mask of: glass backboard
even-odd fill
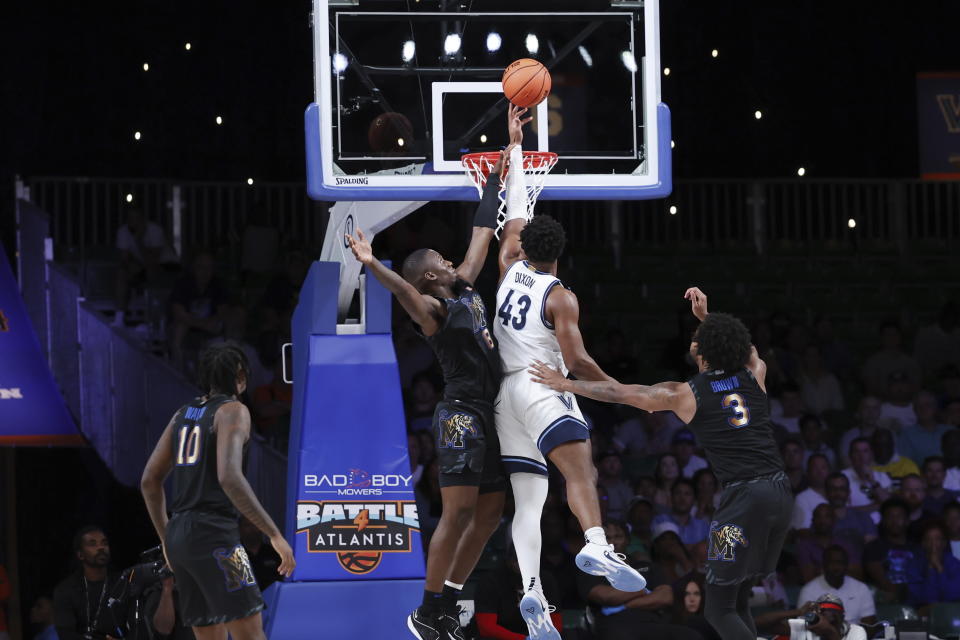
[[[322,200],[476,200],[477,194],[461,164],[462,154],[498,150],[507,143],[506,103],[500,82],[504,67],[517,58],[536,58],[550,70],[553,86],[550,97],[532,110],[534,121],[526,128],[523,149],[556,152],[560,161],[546,180],[541,199],[640,199],[664,197],[671,191],[670,112],[660,101],[659,25],[657,0],[589,2],[402,0],[386,1],[314,0],[315,100],[305,113],[308,185],[310,196]],[[590,11],[553,11],[549,8],[589,4]]]

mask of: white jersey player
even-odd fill
[[[579,308],[576,296],[562,285],[557,276],[557,262],[565,246],[565,235],[561,225],[549,216],[537,216],[528,222],[526,191],[520,147],[512,148],[507,182],[507,208],[499,255],[501,279],[497,294],[497,309],[493,323],[505,376],[495,405],[497,430],[505,469],[510,475],[516,506],[512,535],[526,591],[519,605],[533,640],[559,640],[560,636],[549,617],[550,608],[543,595],[539,577],[539,561],[541,549],[540,519],[548,488],[546,459],[551,460],[565,477],[569,505],[585,532],[585,545],[575,559],[579,568],[589,574],[606,576],[612,586],[623,591],[641,591],[646,580],[608,545],[602,526],[588,427],[572,393],[559,394],[532,381],[527,368],[535,361],[545,362],[582,380],[610,380],[585,349],[578,325]]]

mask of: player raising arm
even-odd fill
[[[407,619],[408,629],[420,640],[444,640],[463,637],[456,607],[458,595],[474,567],[488,539],[499,524],[504,502],[505,486],[492,408],[501,379],[499,354],[488,329],[487,315],[482,299],[472,286],[483,264],[496,227],[500,176],[507,154],[506,150],[491,172],[475,216],[471,242],[463,262],[458,268],[431,248],[415,251],[404,261],[402,278],[375,258],[362,230],[346,238],[356,258],[397,298],[437,356],[445,382],[444,397],[434,410],[433,425],[440,475],[442,515],[428,549],[425,590],[422,603]],[[507,117],[511,145],[521,143],[525,109],[511,107]]]
[[[701,322],[692,339],[690,350],[700,372],[685,383],[667,382],[651,385],[624,385],[612,380],[595,382],[567,380],[563,373],[538,360],[530,368],[533,380],[559,392],[580,394],[601,401],[628,404],[649,411],[672,411],[692,429],[725,490],[710,529],[707,569],[706,617],[724,640],[753,640],[757,635],[748,604],[753,578],[774,572],[789,525],[794,500],[773,436],[765,387],[766,365],[758,356],[746,327],[734,316],[720,313],[708,314],[706,295],[695,287],[684,293]]]

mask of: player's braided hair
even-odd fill
[[[219,393],[230,395],[238,395],[237,382],[238,372],[242,370],[246,380],[250,380],[250,370],[247,358],[243,351],[233,344],[219,344],[208,348],[201,353],[199,361],[198,373],[199,383],[202,389],[210,394]]]
[[[562,225],[550,216],[546,215],[537,215],[525,225],[520,234],[521,246],[528,259],[540,263],[548,263],[556,261],[563,252],[566,241],[565,233]]]
[[[722,313],[710,313],[697,329],[693,339],[698,345],[697,352],[709,365],[713,369],[733,373],[744,367],[750,358],[752,342],[749,330],[739,319],[731,315]]]

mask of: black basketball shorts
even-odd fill
[[[185,626],[206,626],[238,620],[258,613],[265,607],[247,552],[241,544],[236,520],[220,514],[196,511],[175,513],[166,526],[165,549],[174,575],[179,597],[180,616]]]
[[[774,572],[791,522],[794,500],[789,481],[781,471],[773,474],[746,481],[733,482],[724,486],[721,502],[716,511],[708,535],[707,571],[706,582],[720,586],[738,584],[745,580],[769,575]]]
[[[438,403],[433,416],[433,425],[440,476],[440,486],[479,486],[481,494],[505,490],[506,485],[501,460],[499,442],[496,434],[493,409],[480,403],[455,400],[443,400]]]

